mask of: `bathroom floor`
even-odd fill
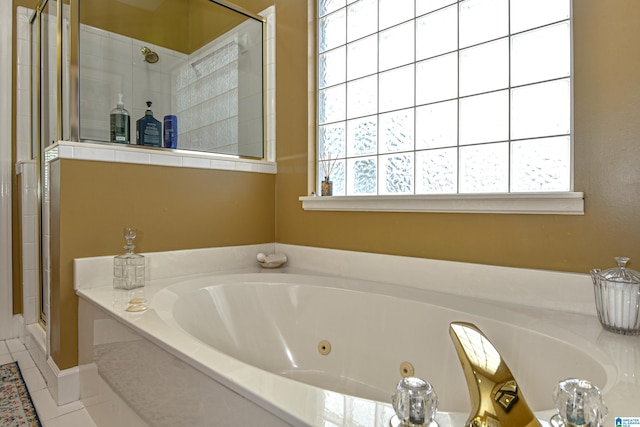
[[[36,366],[29,353],[19,339],[11,339],[9,340],[0,340],[0,364],[9,363],[13,361],[17,361],[25,381],[41,422],[44,427],[94,427],[96,426],[81,402],[79,401],[57,407],[46,386],[44,379]]]

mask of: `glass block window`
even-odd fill
[[[543,192],[571,191],[571,0],[318,0],[318,73],[317,186],[328,173],[333,184],[333,195],[378,195]]]

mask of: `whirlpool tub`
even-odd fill
[[[558,314],[495,303],[397,285],[321,276],[284,273],[247,273],[154,281],[140,291],[148,301],[148,310],[132,314],[113,304],[126,292],[102,288],[79,291],[81,324],[92,325],[88,334],[81,333],[81,370],[96,372],[147,425],[177,425],[170,415],[152,416],[143,413],[154,405],[153,414],[197,414],[183,425],[226,425],[228,414],[214,422],[210,419],[225,410],[243,416],[242,422],[261,420],[258,425],[302,425],[387,426],[394,410],[389,406],[391,392],[403,375],[411,374],[431,382],[439,397],[437,420],[441,426],[464,424],[471,407],[465,379],[448,331],[451,322],[462,321],[476,324],[492,342],[511,369],[531,409],[545,422],[554,413],[551,394],[558,381],[571,377],[588,379],[606,392],[616,379],[616,369],[609,355],[587,335],[568,330],[559,323],[596,322],[587,316]],[[213,383],[211,406],[225,390],[237,399],[206,415],[202,410],[208,404],[188,402],[189,410],[174,406],[176,397],[190,394],[206,396],[208,386],[200,381]],[[169,385],[163,385],[158,378],[168,376],[175,365],[181,363]],[[151,347],[162,350],[167,356],[151,357]],[[112,332],[124,328],[129,332]]]

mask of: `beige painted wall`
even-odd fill
[[[629,255],[635,268],[640,270],[640,105],[640,55],[640,3],[636,0],[578,0],[574,2],[575,124],[575,190],[586,192],[586,215],[574,216],[401,213],[340,213],[303,211],[297,197],[307,192],[308,88],[307,0],[277,0],[277,100],[278,176],[101,163],[64,160],[59,163],[60,192],[59,219],[58,240],[52,236],[55,284],[52,288],[52,357],[61,370],[77,364],[77,300],[71,289],[71,260],[76,257],[112,254],[120,248],[119,228],[132,223],[142,230],[139,250],[150,251],[271,242],[285,243],[479,263],[580,272],[585,273],[592,267],[612,266],[612,256]],[[253,223],[244,223],[237,216],[252,215]],[[126,187],[124,181],[137,184],[136,188]]]
[[[185,249],[269,243],[275,241],[275,175],[252,173],[71,160],[57,160],[51,164],[51,295],[50,322],[51,356],[61,370],[77,365],[77,298],[73,289],[73,259],[81,257],[115,255],[124,251],[123,227],[129,226],[136,227],[139,232],[135,240],[136,252],[150,252]]]
[[[278,90],[278,119],[277,242],[285,243],[477,263],[587,273],[591,267],[615,266],[612,256],[623,255],[633,258],[630,266],[640,270],[640,54],[640,3],[636,0],[575,0],[574,7],[575,191],[585,192],[585,216],[410,213],[304,212],[297,197],[307,193],[307,10],[305,1],[279,2],[277,11],[278,27],[278,89],[286,85],[286,90]]]

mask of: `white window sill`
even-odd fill
[[[580,192],[560,192],[558,193],[529,193],[454,195],[410,195],[388,196],[335,196],[331,197],[311,196],[305,196],[299,197],[304,210],[323,211],[361,211],[384,212],[435,212],[458,213],[489,213],[512,214],[539,214],[584,215],[584,194]]]

